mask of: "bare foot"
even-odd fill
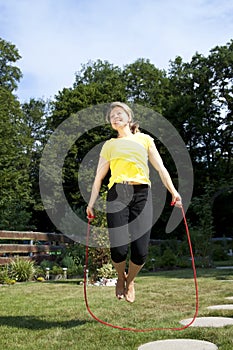
[[[126,277],[127,277],[125,273],[124,272],[124,276],[121,278],[118,277],[116,285],[116,296],[119,300],[124,298],[125,293],[125,289]]]
[[[134,281],[130,282],[126,287],[125,296],[126,301],[132,303],[135,301],[135,296]]]
[[[124,296],[125,284],[125,280],[121,279],[118,278],[116,285],[116,297],[120,300],[121,298],[122,300]]]

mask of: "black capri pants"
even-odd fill
[[[112,186],[108,192],[107,197],[107,220],[109,233],[111,256],[113,262],[118,263],[125,261],[130,247],[130,258],[133,263],[137,265],[142,265],[145,263],[148,253],[148,248],[152,223],[152,199],[150,186],[146,184],[132,185],[125,183],[117,183]]]

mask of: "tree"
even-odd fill
[[[233,113],[233,40],[232,40],[224,46],[220,47],[218,46],[214,48],[210,51],[209,62],[210,66],[214,72],[213,77],[213,81],[216,91],[217,98],[216,105],[221,108],[222,127],[219,128],[218,146],[218,151],[216,155],[218,163],[221,165],[222,171],[227,175],[228,173],[228,179],[232,178],[232,149]]]
[[[166,103],[166,99],[169,92],[168,88],[169,86],[169,81],[164,70],[160,70],[153,65],[150,61],[140,58],[133,63],[125,66],[123,72],[123,78],[126,84],[126,96],[128,101],[138,104],[142,104],[153,109],[162,114],[164,110]]]
[[[22,121],[25,126],[23,132],[24,135],[27,140],[27,146],[26,153],[29,160],[29,167],[28,172],[31,185],[31,203],[30,208],[32,215],[31,221],[33,226],[43,231],[47,231],[53,227],[48,223],[48,219],[44,212],[44,208],[41,199],[39,185],[39,169],[41,156],[45,145],[48,139],[50,133],[47,129],[47,120],[49,116],[50,112],[50,101],[45,101],[41,99],[38,100],[34,99],[30,99],[29,103],[25,103],[21,105],[22,113]]]
[[[55,100],[53,104],[53,111],[50,123],[50,128],[53,130],[63,121],[75,113],[91,106],[103,103],[107,103],[118,100],[121,101],[126,101],[125,90],[125,82],[124,84],[122,73],[119,67],[113,65],[106,61],[97,60],[96,62],[89,61],[88,63],[82,66],[81,70],[76,73],[75,83],[74,83],[72,88],[65,88],[55,96]]]
[[[80,123],[80,129],[83,121],[87,120],[90,126],[93,120],[98,119],[98,115],[103,121],[103,124],[86,132],[84,127],[82,131],[77,131],[77,140],[70,149],[66,157],[63,168],[63,187],[67,198],[72,207],[76,208],[85,204],[83,199],[78,190],[78,185],[79,167],[83,159],[90,150],[101,142],[110,137],[112,132],[109,127],[104,125],[105,121],[103,111],[93,110],[87,110],[90,108],[110,102],[113,100],[125,100],[125,85],[122,78],[121,70],[116,66],[112,65],[106,61],[104,62],[98,60],[95,62],[90,62],[82,66],[81,70],[76,75],[76,79],[72,89],[64,89],[56,96],[52,106],[52,112],[47,121],[47,127],[52,131],[56,129],[63,122],[69,118],[75,119],[73,130],[78,127],[75,124]],[[87,178],[91,176],[94,170],[92,165],[92,169],[85,168],[85,175],[83,181]]]
[[[0,167],[1,189],[0,212],[0,229],[22,229],[27,227],[30,218],[30,214],[27,209],[28,209],[30,202],[30,191],[31,185],[29,179],[28,170],[30,161],[26,154],[27,144],[24,135],[24,126],[21,122],[21,117],[20,104],[12,93],[3,88],[0,88]]]
[[[189,150],[193,162],[195,183],[194,190],[194,204],[189,213],[192,221],[195,223],[198,219],[201,224],[203,237],[203,241],[206,241],[205,225],[204,221],[210,217],[210,211],[200,210],[203,204],[202,197],[204,199],[203,189],[208,187],[210,184],[214,186],[216,191],[232,178],[232,90],[233,84],[232,65],[233,61],[232,50],[232,42],[223,47],[217,47],[210,51],[210,55],[207,57],[197,53],[193,56],[190,63],[184,63],[181,57],[177,57],[171,64],[169,74],[171,94],[166,114],[174,116],[174,125],[178,125],[179,130]]]
[[[17,88],[17,85],[20,80],[22,76],[22,74],[19,68],[13,65],[16,62],[21,58],[17,49],[12,43],[6,41],[1,38],[0,39],[0,87],[5,88],[9,91],[11,92]]]
[[[212,207],[213,203],[214,187],[208,184],[203,190],[203,194],[199,197],[195,197],[192,202],[192,206],[196,215],[195,222],[191,227],[191,231],[194,242],[195,252],[196,256],[200,259],[203,267],[210,267],[212,263],[212,248],[211,239],[213,238],[214,232],[213,216]]]
[[[221,96],[222,76],[219,71],[224,75],[226,71],[230,74],[224,78],[229,90],[224,92],[230,102],[230,92],[232,89],[232,77],[231,70],[226,68],[232,65],[231,60],[225,61],[225,68],[221,62],[223,59],[220,54],[216,55],[216,49],[209,57],[205,57],[197,53],[192,58],[191,63],[183,63],[181,58],[177,57],[175,61],[171,63],[170,75],[171,89],[172,94],[169,103],[167,113],[174,116],[178,120],[180,132],[190,152],[191,157],[195,166],[196,174],[199,182],[195,184],[201,189],[206,181],[219,181],[220,178],[225,179],[232,171],[230,164],[232,156],[231,154],[230,137],[232,126],[229,116],[230,112],[223,107],[226,100],[224,102]],[[228,52],[233,49],[229,47],[223,50]],[[223,68],[216,70],[218,66]]]
[[[28,169],[30,160],[27,154],[28,141],[25,135],[25,126],[22,119],[22,113],[19,102],[13,93],[21,76],[20,70],[12,65],[20,58],[15,46],[1,39],[0,40],[0,130],[0,168],[1,188],[0,211],[0,229],[22,229],[27,227],[30,217],[30,213],[28,209],[30,202],[30,191],[31,185],[29,180]]]

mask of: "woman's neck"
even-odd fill
[[[127,136],[131,136],[132,134],[131,130],[128,128],[121,128],[123,129],[118,129],[118,138],[127,137]]]

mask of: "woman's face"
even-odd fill
[[[127,114],[123,108],[119,107],[115,106],[110,113],[109,119],[110,117],[110,122],[112,126],[113,129],[117,130],[120,128],[122,128],[129,124],[130,119],[128,114]]]

